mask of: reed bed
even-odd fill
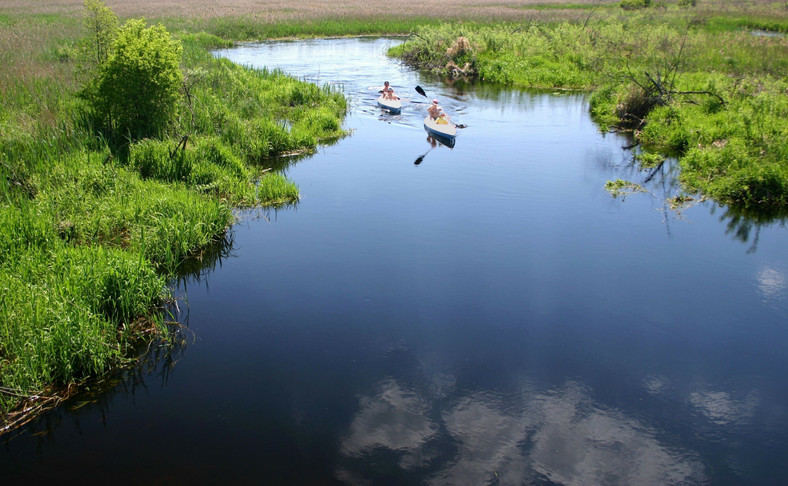
[[[312,0],[301,2],[294,2],[287,0],[225,0],[220,3],[208,0],[191,0],[175,2],[165,2],[158,0],[108,0],[107,5],[121,17],[145,17],[151,19],[173,17],[193,19],[206,19],[226,17],[255,16],[256,21],[273,23],[293,21],[316,20],[331,18],[364,18],[389,17],[404,18],[421,17],[452,19],[504,18],[508,16],[516,16],[528,8],[529,4],[542,5],[546,2],[509,0],[474,0],[470,2],[462,0],[400,0],[394,4],[380,0],[369,2],[354,0],[339,2],[328,0]],[[3,5],[9,12],[65,15],[79,15],[83,3],[78,0],[60,0],[29,2],[22,0],[6,0]],[[594,4],[593,0],[570,2],[577,4]],[[558,4],[567,3],[559,0]]]
[[[681,178],[686,192],[710,197],[722,203],[772,210],[788,208],[788,143],[784,135],[788,130],[788,107],[785,103],[788,41],[784,35],[758,35],[752,28],[769,28],[778,33],[788,30],[788,12],[770,19],[737,17],[732,23],[715,16],[707,18],[685,8],[653,12],[609,14],[593,22],[574,23],[564,21],[552,24],[445,24],[417,29],[408,41],[389,52],[418,67],[446,75],[471,75],[500,84],[521,87],[583,89],[592,91],[591,111],[601,126],[633,129],[637,138],[647,149],[681,157]]]
[[[166,285],[193,255],[202,257],[224,239],[236,206],[294,204],[298,199],[298,186],[270,168],[269,160],[279,154],[313,150],[316,144],[344,136],[341,122],[347,108],[341,93],[291,78],[283,73],[248,69],[213,57],[206,48],[229,45],[227,41],[205,33],[177,33],[185,48],[182,64],[190,96],[181,100],[180,116],[167,137],[131,141],[122,145],[96,131],[84,103],[76,94],[88,76],[77,53],[82,30],[80,17],[67,9],[82,7],[82,1],[60,3],[58,8],[44,9],[50,2],[3,4],[0,13],[0,97],[0,358],[0,434],[58,402],[82,384],[135,360],[136,342],[167,337],[160,308],[169,298]]]
[[[192,255],[205,255],[225,239],[234,206],[291,204],[298,200],[298,187],[276,171],[275,155],[305,152],[344,135],[341,124],[347,105],[341,93],[293,79],[280,72],[243,68],[212,57],[206,49],[229,46],[233,41],[277,37],[367,34],[415,34],[405,49],[414,48],[412,60],[444,68],[448,60],[461,67],[467,64],[489,81],[522,86],[597,87],[595,113],[610,112],[627,94],[599,76],[616,63],[604,50],[615,52],[618,39],[634,50],[639,42],[615,32],[622,13],[613,1],[405,0],[396,3],[364,0],[292,2],[288,0],[110,0],[105,4],[121,18],[144,17],[173,31],[184,46],[182,67],[193,103],[179,106],[181,117],[169,137],[133,141],[122,149],[96,131],[77,92],[86,80],[76,48],[82,33],[83,0],[4,0],[0,6],[0,201],[0,412],[4,413],[0,434],[71,393],[75,386],[130,361],[136,340],[151,340],[151,329],[164,329],[158,310],[168,297],[166,284]],[[711,103],[699,104],[700,113],[657,111],[657,115],[674,120],[708,119],[713,138],[693,136],[690,123],[672,124],[691,128],[667,134],[643,130],[643,140],[671,140],[672,146],[707,148],[708,152],[692,153],[688,167],[719,167],[752,151],[765,151],[774,163],[764,172],[740,172],[738,181],[768,180],[770,185],[755,197],[779,190],[785,168],[785,106],[767,97],[784,92],[785,39],[754,38],[732,32],[743,27],[785,31],[785,5],[759,0],[753,2],[701,1],[690,11],[706,27],[693,38],[698,55],[688,58],[696,72],[722,65],[737,76],[715,79],[713,88],[749,107],[749,124],[725,122],[723,110]],[[660,24],[675,25],[676,17],[662,15],[676,4],[670,1],[645,13],[638,32],[645,34]],[[762,137],[738,143],[725,124]]]

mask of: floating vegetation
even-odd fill
[[[628,195],[639,192],[648,192],[641,185],[628,181],[620,179],[616,179],[615,181],[607,181],[604,188],[610,193],[613,198],[620,198],[624,199]]]

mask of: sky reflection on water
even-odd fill
[[[94,400],[78,399],[6,442],[0,465],[9,481],[49,481],[90,470],[98,477],[124,470],[120,482],[331,484],[779,484],[788,474],[783,452],[788,439],[788,368],[787,233],[780,215],[757,216],[699,201],[677,212],[665,200],[677,192],[675,163],[642,172],[632,161],[631,139],[621,134],[601,133],[589,118],[586,95],[524,92],[424,78],[382,55],[392,39],[334,39],[252,45],[219,53],[243,64],[281,68],[299,77],[340,87],[352,98],[347,124],[354,134],[280,168],[301,187],[302,200],[293,208],[244,211],[208,270],[194,268],[174,285],[184,295],[179,315],[193,337],[178,352],[177,364],[165,360]],[[469,128],[460,131],[455,147],[431,146],[421,125],[427,101],[412,90],[417,83]],[[388,115],[375,106],[376,86],[388,79],[407,101],[401,115]],[[602,188],[617,177],[643,183],[648,191],[614,199]]]

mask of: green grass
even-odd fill
[[[239,41],[270,39],[372,35],[394,35],[407,33],[419,26],[438,25],[438,20],[424,17],[394,18],[369,18],[365,19],[343,18],[329,18],[317,20],[288,21],[273,23],[262,22],[254,17],[246,16],[242,17],[218,17],[185,23],[184,19],[163,19],[163,23],[175,30],[202,31],[221,38]]]
[[[594,3],[535,3],[524,5],[518,8],[529,10],[586,10],[609,9],[620,8],[618,3],[606,3],[602,4]]]
[[[151,340],[148,323],[161,321],[158,310],[168,297],[166,282],[190,266],[189,258],[211,252],[233,222],[233,207],[293,204],[299,199],[298,186],[270,167],[280,165],[275,156],[312,151],[316,146],[344,136],[342,121],[348,106],[343,95],[332,88],[316,86],[275,71],[249,69],[212,56],[208,49],[229,46],[231,42],[206,32],[176,34],[184,47],[182,67],[192,102],[183,99],[170,133],[162,138],[120,142],[95,130],[86,105],[76,94],[86,79],[76,47],[81,31],[75,19],[44,15],[4,15],[0,24],[0,57],[4,66],[0,80],[0,276],[0,412],[11,412],[29,396],[52,396],[70,384],[90,380],[128,362],[139,339]]]
[[[755,207],[788,207],[788,108],[786,104],[788,61],[788,39],[784,36],[753,35],[751,28],[783,31],[788,23],[785,15],[765,22],[754,17],[688,16],[681,10],[656,11],[648,8],[646,12],[609,15],[590,22],[569,22],[491,25],[470,23],[448,24],[420,29],[405,43],[391,49],[388,53],[420,68],[451,76],[449,66],[460,66],[484,81],[524,88],[563,88],[591,90],[591,112],[604,130],[612,126],[634,128],[637,138],[648,150],[679,156],[685,191],[698,192],[724,203]],[[652,81],[658,79],[659,91]]]
[[[788,19],[784,18],[780,18],[757,16],[714,16],[707,19],[704,24],[704,28],[710,32],[717,33],[756,30],[785,34],[788,33]]]
[[[444,73],[449,63],[470,69],[485,81],[516,87],[572,88],[593,90],[591,110],[603,126],[619,124],[619,106],[629,107],[642,98],[631,82],[647,70],[669,66],[686,31],[688,39],[675,89],[716,92],[725,102],[706,95],[678,96],[648,113],[647,124],[638,131],[639,140],[653,150],[680,153],[684,187],[744,206],[788,206],[785,82],[788,60],[785,37],[750,36],[750,29],[788,32],[784,5],[730,8],[727,4],[681,8],[663,4],[634,13],[622,12],[618,4],[529,5],[530,10],[567,12],[566,20],[507,22],[481,20],[449,23],[432,18],[357,16],[265,22],[255,16],[158,18],[184,45],[182,68],[193,103],[179,106],[180,117],[168,137],[134,141],[122,147],[93,128],[84,103],[75,95],[86,80],[77,48],[82,29],[79,17],[54,14],[0,14],[0,228],[0,388],[0,411],[12,411],[26,395],[54,393],[69,384],[91,379],[127,362],[144,320],[158,320],[156,310],[168,296],[165,282],[191,266],[189,256],[209,254],[224,243],[234,206],[293,204],[298,200],[298,187],[277,171],[284,164],[278,155],[304,153],[344,135],[341,122],[347,108],[344,96],[330,88],[312,85],[275,71],[248,69],[214,57],[207,50],[231,46],[235,41],[277,38],[358,35],[414,34],[392,53],[422,68]],[[644,163],[654,163],[657,158],[643,156]]]

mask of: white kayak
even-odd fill
[[[402,102],[398,99],[392,100],[383,98],[383,96],[379,96],[377,100],[378,105],[383,108],[388,110],[391,113],[400,113],[402,108]]]
[[[439,123],[428,115],[424,120],[424,128],[429,134],[437,138],[453,143],[455,139],[457,131],[456,125],[450,122],[443,124]]]

